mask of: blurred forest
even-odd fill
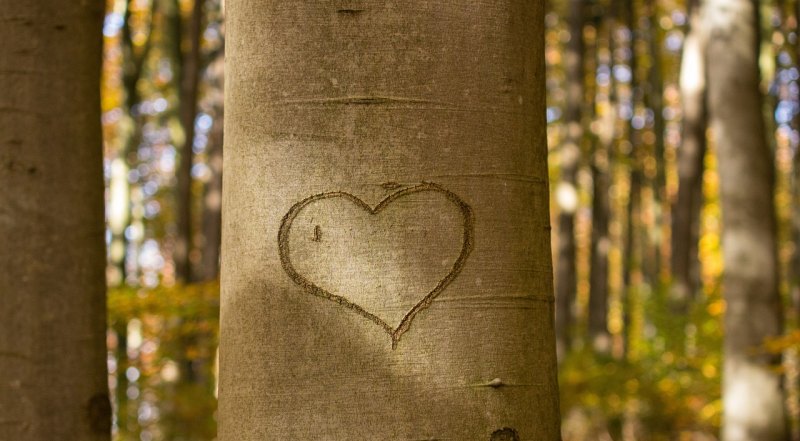
[[[726,341],[724,319],[730,304],[723,288],[724,266],[720,161],[720,135],[710,130],[714,108],[749,111],[758,117],[775,171],[774,186],[752,196],[774,204],[774,223],[768,209],[761,213],[777,248],[777,285],[780,312],[770,319],[778,332],[744,348],[764,355],[784,387],[783,403],[793,439],[800,440],[800,334],[797,330],[800,313],[800,198],[798,28],[799,0],[754,1],[753,23],[759,23],[757,61],[760,82],[751,89],[761,108],[744,106],[730,94],[715,91],[709,10],[719,0],[550,0],[546,17],[547,109],[552,199],[553,250],[556,286],[556,314],[564,439],[574,440],[718,440],[722,421],[724,352],[735,353],[737,345]],[[218,279],[223,133],[224,9],[223,0],[108,0],[104,31],[105,52],[102,89],[107,219],[109,305],[108,366],[114,412],[113,433],[117,440],[212,440],[216,433],[216,376],[219,298]],[[760,286],[766,297],[773,294],[769,286]]]

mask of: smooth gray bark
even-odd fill
[[[64,440],[109,440],[112,411],[108,397],[105,342],[105,264],[102,159],[100,116],[100,78],[104,3],[51,0],[28,2],[1,0],[0,5],[0,91],[0,299],[0,439],[41,441]]]
[[[531,0],[480,0],[467,3],[418,1],[260,2],[233,0],[226,3],[226,79],[219,413],[221,440],[422,440],[559,440],[559,425],[550,247],[543,48],[543,2]]]
[[[705,0],[704,26],[709,33],[707,57],[709,110],[717,148],[723,221],[722,243],[724,264],[723,292],[726,299],[723,386],[724,415],[722,435],[723,441],[775,441],[788,439],[780,373],[776,370],[781,357],[766,353],[762,346],[766,338],[782,333],[781,301],[778,291],[773,155],[769,148],[762,112],[763,98],[759,88],[760,79],[759,66],[758,2],[753,0]]]

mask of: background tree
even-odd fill
[[[574,318],[575,299],[577,286],[575,228],[575,215],[578,205],[577,179],[581,156],[581,148],[583,137],[582,109],[584,105],[584,49],[583,36],[584,14],[584,2],[580,0],[568,1],[569,39],[566,56],[567,85],[567,103],[565,111],[566,139],[559,152],[560,180],[556,189],[556,201],[558,205],[558,248],[556,266],[556,332],[558,353],[561,359],[571,345],[571,335]]]
[[[709,110],[718,152],[723,223],[722,243],[725,269],[723,287],[726,300],[723,393],[725,408],[722,436],[725,441],[785,440],[787,436],[781,378],[775,367],[780,363],[780,357],[757,350],[767,338],[780,335],[782,331],[781,301],[778,291],[778,274],[774,196],[774,165],[762,113],[763,99],[760,91],[758,2],[750,0],[706,0],[704,15],[705,28],[709,31],[708,50],[708,78]]]
[[[463,5],[421,2],[257,4],[245,1],[227,2],[227,75],[221,331],[220,438],[224,440],[286,439],[558,439],[559,424],[553,320],[544,116],[543,2],[529,0],[490,0]]]
[[[698,253],[698,244],[700,233],[700,213],[703,203],[703,188],[702,181],[706,148],[706,131],[707,127],[705,53],[706,37],[702,25],[699,0],[691,0],[688,5],[689,25],[688,31],[683,47],[680,78],[681,97],[683,113],[682,143],[678,151],[677,166],[679,182],[676,202],[673,206],[672,221],[672,256],[671,267],[673,282],[671,297],[673,308],[680,313],[687,313],[690,299],[693,299],[700,284],[700,273]]]
[[[106,324],[103,225],[102,147],[99,96],[103,11],[102,2],[66,2],[56,1],[20,2],[0,1],[0,77],[5,85],[0,94],[0,306],[0,438],[22,440],[109,440],[111,421],[106,372],[105,328]]]
[[[589,279],[590,287],[588,313],[588,335],[593,349],[599,353],[608,354],[611,350],[611,337],[608,330],[609,292],[609,254],[611,250],[611,240],[609,226],[611,211],[609,192],[611,177],[611,154],[614,150],[614,143],[616,127],[617,96],[613,83],[613,79],[609,79],[610,86],[606,102],[602,103],[602,112],[596,116],[600,128],[593,142],[594,148],[591,161],[592,189],[591,257]],[[614,34],[618,9],[617,0],[612,0],[607,10],[601,5],[596,5],[592,10],[598,33],[603,32],[603,39],[609,47],[606,55],[602,57],[599,41],[595,46],[596,57],[599,65],[608,65],[613,57],[614,47]],[[601,104],[596,102],[595,108],[599,108]]]

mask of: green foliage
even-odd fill
[[[127,388],[124,394],[116,394],[118,410],[121,402],[125,412],[118,412],[116,440],[139,439],[141,433],[147,432],[150,440],[210,440],[216,436],[216,371],[215,367],[219,324],[219,282],[215,281],[201,284],[162,286],[152,289],[119,288],[110,290],[108,298],[109,327],[117,330],[117,344],[110,347],[116,359],[116,385]],[[135,375],[127,375],[130,368],[135,369]],[[128,342],[120,346],[122,336]]]
[[[637,340],[637,359],[615,357],[596,354],[587,348],[570,354],[562,363],[560,371],[561,402],[566,440],[575,441],[595,439],[602,433],[608,433],[615,439],[621,439],[624,426],[638,426],[644,440],[674,440],[695,432],[718,433],[722,410],[721,393],[722,332],[721,315],[724,309],[720,303],[718,292],[699,301],[683,320],[677,320],[666,299],[666,288],[662,288],[644,301],[644,314],[651,322],[645,325],[645,337]],[[666,348],[669,340],[671,348]]]

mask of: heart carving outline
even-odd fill
[[[340,191],[322,193],[310,196],[293,205],[282,219],[278,234],[278,242],[279,254],[282,267],[292,280],[310,294],[330,300],[363,316],[382,328],[392,339],[392,350],[396,349],[401,336],[409,329],[413,320],[418,313],[430,306],[433,301],[456,277],[461,271],[474,245],[474,217],[471,207],[456,194],[435,183],[421,182],[423,183],[401,189],[387,196],[373,207],[356,196],[346,192]],[[343,296],[337,295],[313,283],[295,269],[290,258],[289,236],[293,222],[304,208],[315,202],[326,199],[342,198],[373,215],[377,215],[388,205],[400,198],[423,192],[435,192],[443,195],[460,209],[463,219],[463,238],[461,251],[447,274],[437,282],[436,286],[430,291],[406,313],[395,329],[379,317]]]

